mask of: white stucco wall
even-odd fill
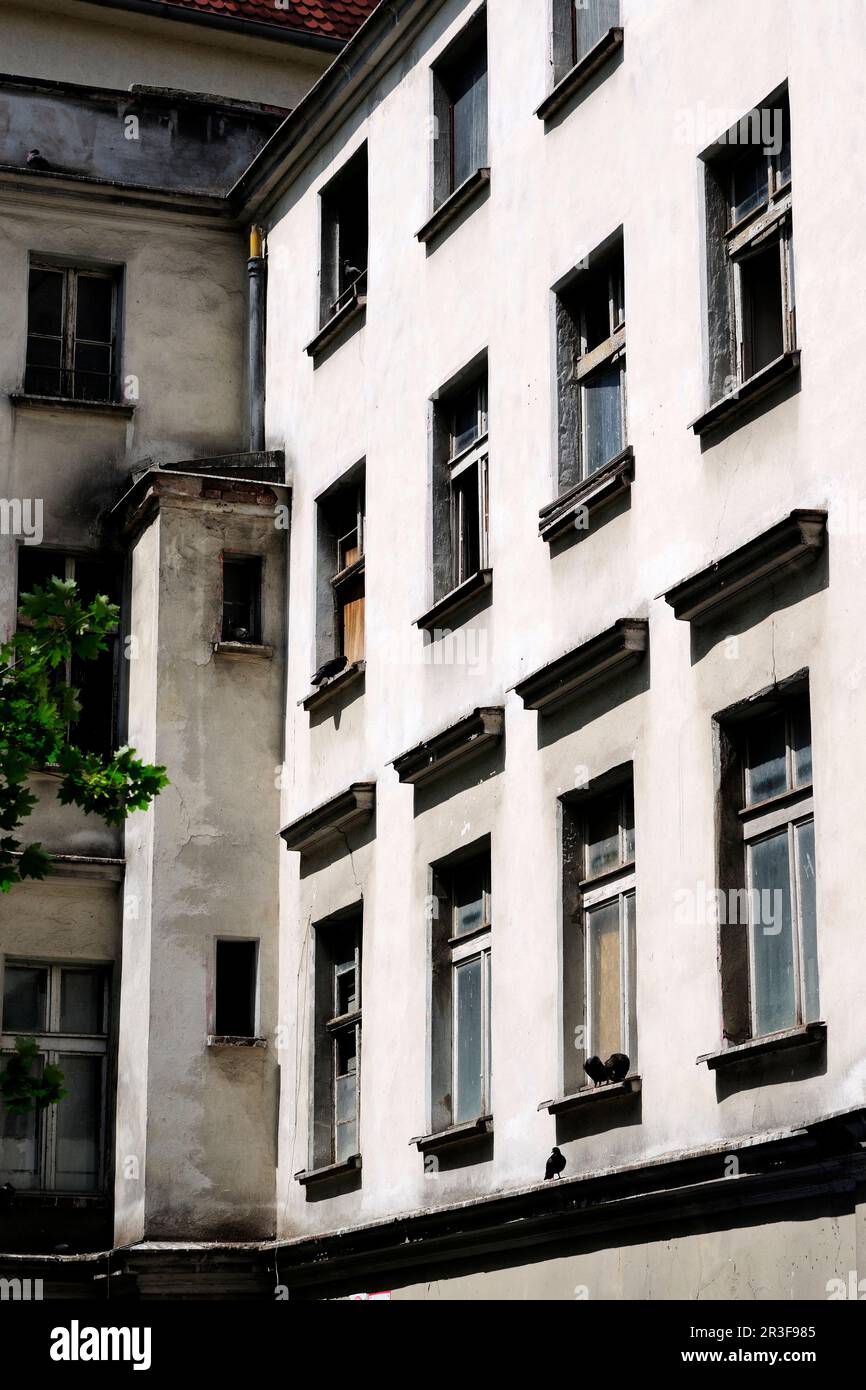
[[[864,1077],[858,1003],[866,970],[857,901],[850,891],[850,826],[861,823],[866,783],[862,665],[849,636],[864,581],[859,450],[863,329],[849,305],[863,265],[854,164],[864,98],[860,70],[866,15],[857,5],[822,8],[740,0],[623,0],[625,61],[550,130],[532,114],[548,90],[546,5],[494,0],[488,5],[491,196],[429,255],[414,235],[430,213],[430,65],[474,10],[455,0],[297,180],[269,220],[268,445],[286,449],[294,481],[287,736],[291,776],[282,816],[289,821],[358,779],[377,779],[376,840],[355,854],[301,877],[293,855],[282,873],[281,1021],[289,1030],[282,1103],[279,1207],[285,1232],[326,1229],[541,1178],[556,1126],[536,1105],[559,1092],[557,795],[628,759],[635,764],[641,1120],[564,1143],[569,1174],[787,1125],[862,1101]],[[713,1077],[695,1058],[721,1045],[715,927],[675,925],[676,890],[714,884],[712,714],[806,666],[810,671],[815,768],[821,997],[829,1032],[826,1074],[738,1090],[719,1101]],[[698,151],[786,79],[791,101],[798,332],[803,390],[704,452],[688,425],[705,407],[702,173]],[[430,1176],[409,1138],[425,1132],[426,867],[434,857],[488,832],[492,834],[494,1160]],[[537,512],[556,492],[552,286],[621,223],[624,227],[629,437],[637,465],[629,510],[555,556],[537,535]],[[489,351],[492,606],[476,623],[479,665],[425,666],[415,620],[431,603],[427,400],[431,393],[486,346]],[[297,986],[308,964],[309,923],[364,895],[362,1182],[359,1193],[309,1203],[290,1174],[306,1164],[309,1003]],[[315,496],[362,456],[367,476],[367,666],[365,695],[313,727],[298,705],[314,663]],[[768,616],[755,604],[731,620],[735,643],[720,643],[693,661],[689,633],[659,594],[800,506],[829,508],[829,587],[793,580]],[[369,144],[370,261],[366,325],[315,370],[303,350],[318,328],[318,191],[365,138]],[[511,688],[522,677],[628,614],[650,618],[649,689],[617,705],[592,702],[547,746]],[[506,704],[505,771],[414,815],[412,789],[399,784],[389,760],[478,704]],[[820,75],[833,72],[833,101]]]

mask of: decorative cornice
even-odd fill
[[[336,841],[369,822],[375,810],[376,786],[374,782],[355,782],[348,788],[281,829],[279,833],[288,849],[306,855]]]
[[[442,732],[422,742],[393,760],[393,764],[401,782],[418,786],[429,782],[463,764],[501,741],[504,730],[504,708],[499,706],[477,708]]]
[[[609,629],[555,660],[518,683],[514,689],[527,708],[546,715],[614,674],[620,674],[643,659],[648,649],[648,624],[646,620],[629,618],[620,620]]]

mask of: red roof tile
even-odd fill
[[[260,24],[272,25],[282,30],[295,30],[319,36],[348,41],[377,6],[379,0],[286,0],[278,6],[275,0],[162,0],[166,5],[210,16],[251,21]]]

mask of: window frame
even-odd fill
[[[489,101],[489,70],[486,13],[486,5],[482,5],[446,50],[432,65],[434,130],[433,206],[436,211],[482,170],[489,167],[490,110]],[[461,78],[479,59],[483,52],[483,73],[479,72],[476,82],[484,80],[483,131],[483,158],[462,178],[458,180],[456,167],[455,110],[459,98],[455,98],[454,91]]]
[[[103,403],[117,403],[121,398],[120,391],[121,379],[120,354],[121,268],[114,266],[93,266],[72,262],[55,261],[48,257],[31,255],[28,268],[27,315],[24,385],[25,392],[50,399]],[[111,333],[108,342],[76,337],[78,283],[83,277],[110,282],[111,289],[110,325]],[[49,272],[63,277],[60,335],[30,332],[30,274],[34,271]],[[108,374],[108,390],[105,396],[79,395],[75,388],[75,351],[78,344],[107,348],[110,354],[110,368]],[[60,362],[57,368],[31,363],[29,346],[31,339],[43,341],[59,341],[60,345]],[[41,371],[58,371],[60,389],[56,392],[42,390],[29,392],[28,381],[30,372]]]
[[[591,1056],[598,1052],[593,1027],[594,1001],[594,972],[592,960],[592,932],[590,921],[592,913],[615,902],[618,906],[620,995],[620,1050],[630,1058],[630,1074],[637,1069],[636,967],[636,854],[629,858],[627,854],[629,818],[634,832],[634,800],[632,783],[624,783],[620,787],[598,792],[589,799],[584,807],[581,825],[582,843],[582,877],[578,885],[583,926],[584,976],[584,1019],[586,1056]],[[600,802],[611,795],[618,795],[619,863],[590,877],[588,871],[589,826],[594,811]],[[627,899],[632,902],[632,918],[628,918]]]
[[[213,938],[213,984],[211,1037],[237,1037],[247,1039],[255,1039],[260,1037],[261,1011],[261,938],[244,936],[220,935]],[[253,968],[251,1014],[252,1032],[239,1034],[221,1032],[218,1027],[218,1017],[219,1001],[218,997],[219,947],[223,945],[236,945],[237,943],[253,946]]]
[[[330,580],[334,603],[334,616],[335,656],[345,656],[354,664],[364,660],[366,652],[366,604],[365,565],[366,499],[365,478],[363,474],[354,485],[356,494],[355,503],[356,526],[348,532],[335,536],[337,568]],[[363,616],[360,643],[360,653],[349,658],[346,637],[346,614],[349,604],[362,604],[359,611]],[[348,563],[343,563],[342,544],[354,532],[356,536],[356,558]]]
[[[580,481],[588,479],[618,457],[627,444],[626,326],[624,296],[624,261],[621,244],[595,271],[596,276],[606,272],[608,285],[608,336],[589,349],[588,318],[585,306],[579,307],[578,341],[574,364],[574,377],[579,393],[579,438],[578,442]],[[619,369],[620,447],[593,469],[589,469],[590,449],[586,397],[587,387],[614,367]]]
[[[491,1025],[492,1001],[492,901],[490,856],[488,851],[456,863],[447,870],[447,881],[450,934],[447,941],[449,956],[451,1037],[451,1074],[452,1120],[453,1124],[466,1123],[492,1113],[492,1048]],[[480,1039],[481,1043],[480,1108],[477,1115],[460,1116],[460,1042],[458,974],[460,969],[479,960],[481,967],[481,994]],[[476,867],[480,877],[483,922],[476,930],[457,935],[457,920],[458,908],[456,886],[457,879]]]
[[[816,1020],[807,1017],[805,947],[802,914],[803,905],[800,854],[797,844],[797,829],[811,823],[814,835],[815,817],[813,778],[798,783],[794,758],[797,718],[804,705],[809,712],[809,733],[811,749],[811,713],[805,696],[789,701],[766,716],[759,716],[747,725],[742,756],[742,784],[743,804],[738,813],[742,837],[743,862],[742,877],[747,896],[748,914],[749,1022],[753,1039],[771,1035],[758,1029],[758,1013],[756,955],[756,935],[762,924],[753,920],[754,892],[762,891],[754,888],[752,848],[777,837],[784,828],[787,832],[788,862],[788,885],[791,914],[792,956],[794,980],[794,1020],[785,1027],[800,1027]],[[755,727],[765,719],[774,716],[784,719],[786,786],[784,790],[757,802],[750,801],[751,766],[750,745]],[[816,996],[820,1000],[820,976],[816,972]],[[817,890],[817,866],[813,870]],[[816,905],[816,944],[818,934]]]
[[[570,16],[571,46],[571,63],[575,66],[589,56],[604,39],[611,29],[619,27],[622,21],[621,4],[616,0],[617,15],[613,21],[600,31],[599,37],[582,51],[578,53],[578,35],[577,12],[579,7],[576,0],[566,0],[569,6]],[[579,8],[589,9],[595,0],[588,0],[588,3]],[[607,0],[601,0],[605,4]]]
[[[366,297],[369,262],[369,172],[368,151],[366,141],[351,155],[320,190],[320,271],[321,285],[319,315],[319,330],[323,329],[334,319],[352,306],[364,304]],[[364,187],[363,219],[366,248],[365,265],[356,267],[360,273],[349,280],[345,274],[346,258],[343,248],[347,223],[348,190],[356,178],[360,185],[362,168]],[[353,216],[360,216],[360,211],[353,208]],[[351,245],[357,238],[347,237]]]
[[[489,566],[489,426],[487,372],[453,395],[448,403],[448,473],[451,564],[451,588],[455,589]],[[476,434],[471,443],[458,451],[454,450],[457,436],[456,417],[459,400],[471,390],[476,390]],[[478,511],[478,531],[475,541],[478,551],[478,564],[470,569],[466,559],[469,541],[465,505],[465,482],[475,470],[474,492]]]
[[[331,977],[331,1016],[323,1022],[330,1039],[330,1140],[331,1162],[335,1164],[345,1163],[360,1154],[361,1086],[362,1008],[361,984],[362,978],[362,933],[360,920],[355,919],[341,929],[354,933],[353,962],[356,1007],[344,1013],[338,1013],[340,964],[335,958],[333,947],[329,949],[328,967]],[[342,1077],[353,1074],[339,1072],[341,1039],[349,1035],[353,1036],[355,1061],[354,1082],[354,1121],[356,1138],[354,1149],[341,1156],[339,1141],[341,1124],[339,1108],[339,1082]]]
[[[101,1058],[98,1130],[98,1167],[96,1181],[92,1189],[56,1188],[58,1122],[58,1105],[50,1105],[34,1112],[37,1186],[25,1189],[30,1195],[92,1198],[104,1195],[107,1171],[109,1050],[111,1019],[111,966],[105,962],[49,961],[32,957],[7,956],[3,961],[3,992],[0,996],[0,1058],[8,1059],[15,1051],[15,1040],[18,1035],[35,1038],[44,1065],[57,1064],[63,1071],[63,1057],[73,1055]],[[4,1007],[6,972],[11,968],[45,970],[47,974],[45,1028],[10,1032],[5,1029]],[[60,1032],[63,972],[96,972],[101,978],[103,1031],[96,1033]]]
[[[221,589],[220,642],[241,643],[252,646],[261,645],[263,637],[264,556],[258,554],[249,554],[241,552],[223,551],[220,556],[221,574]],[[251,626],[250,635],[245,638],[232,637],[227,630],[225,605],[226,599],[225,570],[227,564],[247,570],[251,577],[251,589],[250,610]]]

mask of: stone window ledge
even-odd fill
[[[226,1048],[266,1049],[268,1045],[266,1037],[251,1037],[227,1035],[213,1035],[208,1035],[207,1042],[208,1048]]]
[[[415,621],[415,625],[423,631],[432,632],[447,620],[453,618],[472,603],[484,590],[492,587],[492,569],[488,568],[479,570],[472,576],[435,603],[429,610]]]
[[[218,641],[213,644],[214,654],[230,660],[245,659],[272,659],[274,654],[274,647],[270,645],[246,642],[225,641]]]
[[[610,29],[589,52],[560,79],[548,96],[535,111],[536,116],[545,122],[551,119],[589,80],[623,44],[623,29],[617,26]]]
[[[576,526],[577,519],[585,511],[589,516],[629,490],[634,477],[634,451],[630,445],[607,464],[563,493],[539,512],[539,534],[547,543],[557,539]]]
[[[108,415],[116,418],[131,419],[135,412],[135,404],[127,402],[103,401],[38,395],[21,392],[10,393],[10,401],[15,408],[49,411],[62,411]]]
[[[409,1141],[411,1146],[415,1146],[422,1154],[438,1152],[465,1143],[475,1141],[493,1134],[493,1115],[486,1115],[475,1120],[458,1124],[432,1134],[414,1137]]]
[[[641,1093],[641,1076],[632,1075],[619,1082],[610,1082],[584,1087],[569,1095],[542,1102],[537,1108],[556,1116],[560,1114],[570,1113],[596,1101],[622,1101]]]
[[[450,727],[395,758],[392,763],[402,783],[422,785],[450,771],[500,742],[504,731],[504,708],[498,707],[479,707]]]
[[[702,436],[731,423],[746,414],[756,402],[780,385],[796,377],[800,369],[800,349],[785,352],[743,383],[733,392],[723,397],[692,422],[690,427],[696,435]]]
[[[296,1181],[303,1187],[326,1183],[361,1171],[362,1165],[362,1159],[360,1154],[356,1154],[341,1162],[329,1164],[317,1169],[303,1170],[294,1175]]]
[[[436,210],[429,219],[416,234],[417,239],[424,244],[434,241],[454,223],[461,211],[478,201],[490,185],[491,172],[489,167],[481,167],[460,184]]]
[[[366,319],[367,295],[359,295],[351,299],[326,322],[319,332],[307,345],[305,350],[308,356],[314,359],[320,355],[350,326],[361,327]]]
[[[612,628],[589,639],[571,652],[566,653],[520,681],[514,688],[526,709],[538,711],[544,716],[558,709],[563,703],[579,697],[602,681],[619,675],[644,659],[648,650],[648,624],[646,620],[627,618],[619,620]]]
[[[715,1052],[699,1056],[696,1060],[697,1065],[706,1064],[710,1071],[723,1069],[736,1064],[749,1062],[767,1055],[798,1048],[820,1049],[826,1044],[827,1028],[825,1021],[817,1021],[793,1028],[751,1039],[739,1044],[732,1045]]]
[[[312,689],[298,704],[307,712],[313,712],[326,704],[333,698],[342,693],[348,688],[364,677],[366,669],[366,661],[352,662],[335,676],[320,687]]]

